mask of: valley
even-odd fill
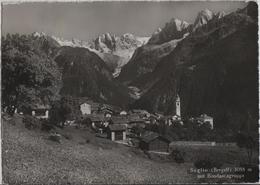
[[[258,67],[258,3],[248,2],[241,8],[227,13],[206,8],[196,12],[196,16],[191,18],[192,22],[169,16],[162,26],[143,34],[142,30],[152,23],[148,21],[139,25],[131,25],[129,32],[122,33],[121,27],[111,29],[114,19],[103,23],[106,28],[102,32],[94,30],[104,25],[91,23],[101,20],[104,16],[87,19],[89,32],[97,31],[96,36],[88,40],[76,39],[86,33],[64,38],[43,32],[33,32],[25,34],[15,34],[7,33],[2,38],[2,95],[3,155],[3,177],[5,183],[11,184],[117,184],[192,183],[255,182],[259,177],[259,171],[257,167],[259,163],[259,143],[258,122],[259,118]],[[221,170],[226,169],[245,169],[241,172],[233,171],[224,178],[212,177],[216,175],[223,175]],[[197,171],[217,169],[217,173],[201,174]],[[131,13],[127,11],[129,14],[121,24],[127,26]],[[77,27],[72,28],[76,30],[86,26],[87,22]]]

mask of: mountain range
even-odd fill
[[[258,48],[257,43],[258,37],[257,33],[258,29],[257,20],[257,5],[253,3],[249,3],[247,7],[224,16],[224,14],[214,14],[207,10],[199,13],[189,35],[183,39],[169,54],[158,61],[156,67],[144,75],[141,81],[132,81],[132,86],[135,85],[139,88],[140,97],[132,106],[136,108],[143,108],[152,112],[157,111],[167,114],[171,114],[175,112],[175,97],[179,94],[181,98],[182,112],[182,116],[194,116],[205,113],[213,116],[220,125],[234,125],[239,124],[246,119],[246,112],[254,116],[256,121],[258,118],[258,77],[257,73],[258,59]],[[132,58],[122,71],[131,64]]]
[[[161,59],[169,54],[174,50],[178,43],[188,36],[191,33],[195,32],[200,29],[203,25],[207,24],[211,19],[217,20],[223,17],[226,14],[223,12],[214,13],[207,9],[206,9],[199,12],[195,20],[194,24],[190,24],[184,21],[177,19],[173,18],[167,23],[166,23],[164,28],[158,28],[156,32],[152,35],[147,44],[137,49],[134,55],[129,63],[123,68],[122,67],[122,72],[118,78],[121,81],[132,86],[138,86],[139,83],[147,78],[146,74],[152,72]]]
[[[114,77],[118,76],[121,70],[122,66],[126,64],[130,59],[134,53],[135,49],[147,43],[150,37],[139,37],[129,33],[124,34],[120,36],[113,34],[109,33],[105,33],[90,41],[85,41],[74,38],[70,40],[68,40],[54,36],[50,37],[55,40],[60,46],[66,46],[75,47],[86,48],[95,53],[105,62],[112,72]],[[41,36],[46,35],[45,33],[41,33],[35,32],[34,35]]]
[[[86,96],[98,101],[114,104],[126,108],[132,108],[145,109],[151,112],[160,112],[167,115],[175,114],[175,99],[178,93],[181,99],[181,112],[184,117],[196,116],[205,112],[214,117],[219,126],[240,124],[241,120],[245,120],[247,111],[257,120],[258,114],[258,81],[257,68],[258,64],[257,5],[250,1],[246,7],[228,14],[221,12],[214,13],[207,9],[200,11],[192,24],[173,17],[163,28],[159,28],[149,37],[139,37],[129,33],[118,36],[108,33],[99,36],[91,41],[83,41],[75,39],[67,40],[53,36],[49,36],[43,33],[34,33],[33,36],[41,39],[41,45],[47,50],[57,63],[62,72],[63,87],[60,94],[81,97]]]

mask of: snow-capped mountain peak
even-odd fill
[[[109,66],[111,62],[116,62],[115,75],[115,76],[119,75],[122,66],[126,64],[129,61],[133,54],[136,48],[141,46],[147,43],[150,38],[151,37],[138,37],[130,33],[126,33],[120,36],[116,36],[115,34],[109,33],[105,33],[100,35],[95,39],[91,41],[85,41],[74,38],[70,40],[53,36],[51,36],[51,38],[57,41],[60,46],[80,47],[89,49],[90,51],[94,52],[106,62]],[[37,34],[35,35],[39,35],[41,34]]]
[[[125,37],[132,38],[134,37],[134,35],[130,33],[126,33],[121,36]]]
[[[112,35],[111,37],[110,33],[105,33],[105,39],[110,40],[108,41],[112,41]]]
[[[163,29],[159,28],[156,32],[153,33],[151,38],[148,43],[151,44],[161,44],[173,40],[182,38],[185,33],[189,31],[190,24],[185,21],[174,18],[173,18],[168,22],[166,23]]]
[[[225,16],[227,14],[223,11],[216,13],[215,16],[216,17],[219,19]]]
[[[195,21],[193,25],[193,31],[194,31],[198,28],[208,23],[210,20],[215,19],[219,19],[225,16],[227,14],[223,11],[215,13],[214,13],[211,11],[207,9],[205,9],[199,12]]]
[[[190,24],[185,21],[180,20],[175,18],[174,18],[172,19],[171,20],[168,24],[165,25],[170,26],[175,26],[177,31],[182,31],[182,30],[187,28],[189,25]]]
[[[198,14],[196,19],[194,23],[193,30],[196,30],[197,28],[202,26],[203,25],[208,23],[208,21],[209,21],[213,18],[214,14],[213,12],[207,9],[200,11]]]
[[[205,9],[198,13],[201,15],[208,17],[213,18],[214,13],[210,10],[206,8],[207,9]]]
[[[162,30],[163,29],[159,27],[160,28],[156,28],[158,29],[152,33],[154,34],[151,35],[155,35],[161,32]]]
[[[141,44],[137,46],[141,46],[145,44],[149,41],[150,37],[136,37],[136,38]]]
[[[35,37],[39,37],[46,36],[46,33],[42,32],[34,32],[33,35]]]

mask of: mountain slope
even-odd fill
[[[193,116],[203,113],[207,113],[213,116],[218,120],[224,119],[229,124],[235,124],[245,118],[245,113],[249,111],[255,118],[257,115],[257,102],[258,98],[257,89],[257,63],[258,59],[257,40],[257,23],[252,17],[248,16],[244,13],[235,12],[217,20],[213,19],[179,43],[175,50],[167,56],[162,59],[151,74],[149,80],[153,82],[152,87],[146,90],[140,99],[135,102],[134,107],[145,108],[151,111],[160,111],[169,114],[175,112],[174,102],[177,93],[180,94],[182,106],[182,114],[185,116]]]
[[[57,70],[61,71],[62,81],[62,87],[59,94],[64,95],[70,95],[76,97],[88,97],[95,101],[108,103],[124,107],[128,104],[131,99],[129,95],[128,89],[122,85],[118,83],[113,81],[113,77],[112,73],[117,63],[114,56],[107,55],[104,52],[104,57],[111,61],[110,65],[107,65],[96,53],[96,49],[94,53],[92,49],[88,49],[83,47],[86,43],[81,42],[75,39],[71,42],[48,35],[44,33],[38,33],[36,32],[31,35],[34,40],[32,48],[39,49],[44,52],[51,58],[53,58],[58,65]],[[62,46],[64,45],[70,45],[68,46]]]
[[[57,53],[56,52],[61,45],[54,39],[50,36],[49,36],[42,32],[41,33],[35,32],[31,35],[34,39],[33,47],[40,50],[44,51],[45,53],[51,57],[55,57],[53,56]]]
[[[129,102],[128,92],[127,89],[123,87],[123,86],[112,81],[113,77],[109,69],[100,57],[95,54],[87,49],[83,48],[61,47],[55,59],[62,71],[63,76],[62,77],[63,82],[63,86],[61,90],[61,94],[66,95],[70,95],[76,97],[82,97],[86,96],[91,98],[97,101],[110,103],[122,106]]]
[[[195,176],[186,172],[191,167],[190,163],[178,165],[172,162],[159,162],[148,159],[144,153],[137,148],[131,147],[126,147],[122,144],[118,144],[107,139],[96,137],[94,133],[87,129],[78,129],[71,127],[67,127],[55,130],[63,136],[70,136],[70,139],[61,138],[61,144],[46,139],[51,135],[47,132],[43,132],[39,130],[29,130],[24,127],[21,116],[17,116],[8,121],[2,120],[3,128],[3,179],[6,184],[17,184],[21,185],[30,184],[35,184],[48,185],[53,184],[57,185],[72,184],[76,184],[80,185],[85,184],[136,184],[163,183],[167,182],[174,183],[180,183],[197,182]]]
[[[106,33],[101,35],[89,42],[76,39],[68,40],[64,39],[53,36],[51,37],[58,42],[60,46],[64,46],[77,47],[86,48],[93,52],[94,52],[101,58],[102,58],[112,71],[114,77],[118,76],[121,70],[122,65],[123,66],[129,61],[133,54],[136,48],[140,47],[148,41],[149,37],[139,37],[132,35],[134,34],[127,33],[120,36],[113,35],[109,33]]]
[[[132,35],[134,34],[127,33],[120,36],[112,35],[108,33],[107,33],[97,37],[95,40],[90,43],[90,48],[91,48],[96,50],[98,55],[104,60],[106,64],[110,66],[114,66],[113,71],[113,76],[116,77],[119,75],[123,66],[128,63],[128,62],[132,56],[136,48],[137,48],[143,45],[147,42],[149,38],[147,37],[139,37]]]
[[[29,109],[39,104],[47,104],[58,99],[59,97],[59,92],[61,85],[61,74],[57,67],[57,65],[51,56],[56,49],[56,43],[50,41],[47,37],[42,38],[36,37],[32,34],[26,35],[13,34],[13,35],[8,34],[4,37],[2,37],[2,43],[1,50],[2,54],[1,58],[2,64],[2,95],[1,93],[3,99],[2,106],[8,113],[13,114],[16,108],[21,109],[25,112]]]
[[[137,82],[143,79],[147,73],[149,73],[153,71],[155,67],[162,58],[166,56],[171,52],[172,52],[179,42],[188,35],[191,28],[189,24],[184,21],[181,21],[177,19],[172,19],[170,22],[166,23],[165,27],[155,32],[149,40],[147,44],[141,47],[137,48],[134,54],[129,62],[123,67],[121,72],[118,78],[120,81],[130,85],[137,86],[136,82]]]
[[[169,21],[171,22],[166,23],[165,27],[162,29],[157,30],[148,41],[148,44],[155,44],[159,45],[169,41],[177,39],[181,39],[185,33],[189,32],[190,28],[191,30],[191,25],[188,23],[184,21],[178,19],[174,19],[174,18]]]

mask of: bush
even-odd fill
[[[78,142],[79,145],[85,145],[85,142],[79,141],[81,142]]]
[[[9,122],[10,124],[15,125],[16,125],[16,120],[14,119],[10,119]]]
[[[144,150],[143,152],[146,156],[147,157],[150,159],[152,159],[150,153],[148,151]]]
[[[57,125],[61,125],[60,126],[62,129],[65,125],[64,124],[67,119],[69,119],[70,115],[72,111],[72,107],[71,106],[68,102],[68,99],[66,97],[62,97],[60,101],[56,101],[52,106],[51,110],[50,111],[50,120]]]
[[[41,130],[43,131],[47,131],[48,132],[52,130],[55,130],[55,126],[52,124],[47,120],[42,120],[41,126]]]
[[[172,151],[170,155],[171,155],[171,157],[176,161],[174,162],[180,163],[184,163],[184,159],[185,153],[184,151],[181,151],[177,149],[176,149]]]
[[[194,163],[194,166],[198,169],[202,168],[205,169],[210,169],[216,167],[216,168],[220,168],[222,165],[223,164],[219,161],[214,160],[209,158],[210,157],[206,157],[206,158],[196,160]]]
[[[244,168],[246,170],[243,172],[239,172],[244,175],[244,181],[247,182],[257,182],[259,178],[259,170],[258,165],[246,164],[240,164],[240,167]]]
[[[68,134],[63,134],[63,137],[68,140],[72,140],[72,135]]]
[[[40,127],[40,120],[39,120],[36,118],[32,116],[28,115],[26,115],[23,119],[23,123],[25,124],[25,128],[32,130],[30,129],[36,129]]]
[[[90,118],[83,118],[83,119],[79,121],[80,125],[84,126],[91,127],[92,122]]]
[[[60,143],[61,143],[61,135],[56,133],[52,134],[48,137],[49,140],[54,141]]]
[[[253,151],[256,148],[258,139],[256,139],[257,137],[256,135],[256,138],[253,138],[253,133],[248,133],[250,132],[246,133],[246,132],[244,133],[242,132],[237,134],[236,139],[237,146],[241,148],[245,148],[247,152],[248,165],[252,163]]]

